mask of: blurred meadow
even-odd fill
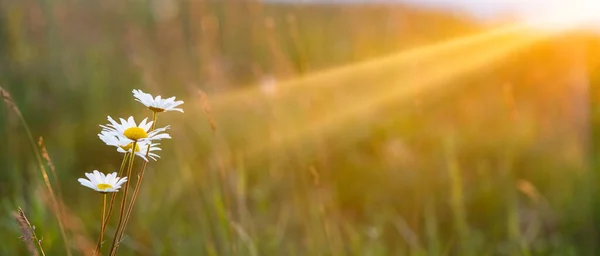
[[[97,169],[105,173],[119,170],[121,156],[96,137],[107,116],[145,118],[152,114],[132,98],[132,89],[184,100],[184,113],[166,113],[158,119],[159,126],[171,125],[171,140],[162,141],[159,161],[151,161],[119,255],[597,255],[600,251],[600,198],[597,190],[600,168],[600,36],[584,31],[541,33],[505,22],[481,24],[462,14],[398,5],[353,4],[349,5],[268,3],[252,1],[152,0],[0,0],[0,84],[3,100],[0,109],[0,255],[29,255],[13,213],[21,206],[34,226],[47,255],[91,255],[99,230],[101,197],[76,182],[85,173]],[[42,166],[59,201],[58,211],[47,190]],[[116,224],[109,223],[107,234],[112,234]],[[64,236],[57,219],[64,223]]]

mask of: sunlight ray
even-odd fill
[[[366,94],[361,94],[361,101],[355,101],[351,104],[342,104],[338,107],[323,112],[310,120],[301,120],[280,130],[286,131],[278,140],[269,144],[261,143],[250,143],[253,147],[247,151],[250,155],[255,156],[275,147],[296,143],[315,134],[329,134],[346,125],[356,117],[365,116],[391,103],[398,104],[412,98],[418,93],[451,89],[444,86],[444,82],[448,82],[461,76],[466,75],[486,65],[503,58],[516,51],[530,46],[545,38],[538,36],[509,36],[484,49],[474,49],[461,55],[460,59],[454,58],[445,58],[437,61],[427,66],[427,74],[404,73],[391,79],[386,78],[375,82],[387,85],[384,89],[375,90]]]
[[[473,47],[477,47],[494,42],[500,37],[521,32],[525,33],[530,29],[526,26],[521,24],[510,24],[493,30],[466,36],[418,47],[387,56],[375,59],[334,68],[309,74],[304,77],[296,78],[279,83],[277,88],[281,90],[281,94],[289,94],[299,90],[305,90],[312,87],[323,87],[342,86],[347,81],[353,80],[357,78],[376,76],[381,70],[385,71],[387,66],[399,67],[412,65],[416,62],[422,62],[443,57],[448,54],[462,53],[469,52]],[[259,98],[261,94],[260,86],[254,85],[231,91],[226,91],[211,97],[214,105],[226,105],[241,101]]]

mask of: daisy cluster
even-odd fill
[[[137,123],[132,115],[128,119],[120,118],[117,121],[108,115],[109,124],[103,125],[99,125],[102,129],[98,136],[105,144],[115,148],[117,152],[124,154],[131,153],[147,162],[150,159],[155,161],[160,157],[157,152],[161,150],[157,141],[164,139],[171,139],[170,135],[166,132],[171,126],[155,128],[155,121],[150,121],[146,118]],[[85,174],[88,179],[82,178],[78,180],[82,185],[90,188],[102,193],[117,192],[121,185],[127,181],[127,177],[119,178],[116,173],[106,175],[95,170],[91,173]],[[158,113],[173,111],[183,112],[182,108],[176,108],[185,102],[182,101],[176,101],[174,97],[164,99],[160,96],[153,97],[152,95],[139,90],[133,90],[133,94],[134,98],[148,109],[152,111],[155,120]]]

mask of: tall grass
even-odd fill
[[[327,79],[295,80],[294,89],[283,88],[288,80],[308,77],[331,68],[375,58],[484,29],[468,20],[441,13],[394,6],[357,5],[353,6],[264,4],[259,2],[161,1],[0,1],[0,82],[5,103],[0,109],[0,169],[0,204],[6,217],[20,206],[26,210],[47,255],[83,254],[92,251],[100,228],[97,224],[97,204],[75,179],[95,168],[110,173],[121,166],[117,156],[95,137],[106,115],[120,115],[132,109],[131,88],[143,88],[156,94],[176,95],[187,102],[185,115],[164,117],[165,123],[177,123],[157,165],[148,166],[133,209],[118,255],[548,255],[586,255],[598,250],[591,235],[598,218],[588,194],[595,192],[591,168],[580,160],[597,161],[580,140],[569,136],[574,130],[569,86],[563,71],[570,67],[564,60],[573,58],[564,51],[570,39],[545,42],[457,79],[443,82],[448,90],[422,91],[413,99],[375,107],[366,114],[343,120],[325,130],[309,129],[318,119],[335,117],[336,111],[406,81],[428,76],[428,62],[412,62],[409,69],[383,69]],[[13,218],[0,219],[4,237],[0,243],[0,255],[28,254]],[[581,35],[569,35],[590,41],[587,66],[597,66],[597,39]],[[533,186],[544,204],[526,198],[520,191],[530,191]],[[117,224],[113,221],[106,226],[107,233],[113,233]],[[532,184],[525,190],[516,184]]]
[[[16,105],[9,92],[4,89],[5,88],[0,87],[0,94],[2,97],[5,104],[18,118],[32,147],[38,167],[44,182],[50,201],[49,205],[56,217],[60,230],[61,235],[65,246],[65,250],[68,255],[71,255],[71,252],[69,243],[69,239],[66,234],[64,223],[64,217],[61,198],[57,198],[56,194],[45,167],[45,165],[42,160],[42,157],[46,158],[52,169],[54,172],[54,167],[51,163],[45,148],[40,139],[40,149],[36,144],[34,138],[28,125],[22,113]],[[19,213],[22,219],[27,220],[21,209]],[[44,253],[40,243],[40,250]],[[34,236],[37,241],[41,241]]]
[[[42,244],[42,240],[38,238],[35,232],[35,226],[30,223],[22,209],[18,207],[18,213],[14,213],[14,217],[20,228],[23,235],[22,238],[25,243],[30,254],[36,256],[40,254],[45,256],[45,252],[44,252]]]

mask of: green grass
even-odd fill
[[[581,35],[540,43],[464,76],[443,82],[446,89],[423,91],[408,99],[392,103],[312,131],[310,126],[360,101],[363,97],[395,85],[391,78],[427,77],[429,62],[417,63],[406,74],[390,67],[301,83],[302,87],[270,96],[257,92],[238,97],[230,95],[257,84],[266,76],[278,77],[279,81],[307,77],[326,69],[385,56],[393,53],[483,29],[467,20],[434,12],[401,7],[273,5],[245,2],[219,4],[200,1],[175,1],[175,5],[154,8],[165,13],[154,14],[148,4],[161,1],[21,1],[0,0],[0,86],[8,91],[23,115],[26,127],[9,105],[0,104],[0,171],[0,255],[27,255],[27,246],[11,213],[22,207],[41,240],[47,255],[65,255],[65,245],[40,169],[40,160],[56,192],[65,203],[65,232],[73,255],[79,255],[98,239],[101,197],[78,184],[76,179],[95,169],[105,172],[118,171],[122,156],[96,138],[107,115],[140,119],[151,114],[133,100],[130,89],[139,88],[151,93],[182,98],[186,113],[166,113],[159,118],[159,126],[170,124],[172,139],[162,143],[161,160],[150,163],[119,255],[589,255],[598,250],[595,240],[598,220],[596,193],[596,100],[591,93],[590,116],[578,116],[573,90],[563,79],[569,74],[574,38],[590,43],[585,54],[591,84],[595,90],[597,39]],[[56,179],[35,147],[40,135],[56,169]],[[518,189],[521,181],[531,183],[540,196],[540,203]],[[198,90],[205,91],[211,110],[207,116]],[[104,236],[109,243],[117,221],[114,217]],[[593,127],[586,133],[574,124],[582,121]]]

